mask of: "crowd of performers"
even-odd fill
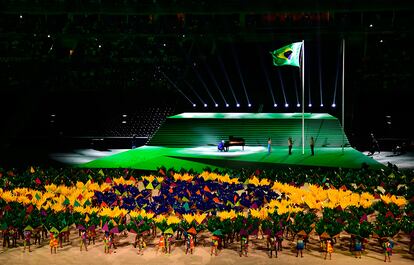
[[[180,242],[184,242],[185,254],[194,254],[196,245],[197,235],[195,229],[191,228],[187,231],[179,230],[174,234],[173,230],[168,229],[157,237],[157,230],[150,231],[136,235],[132,246],[137,249],[137,255],[143,255],[147,245],[146,240],[158,240],[158,243],[154,244],[157,252],[163,253],[168,255],[172,253],[173,246]],[[70,230],[58,233],[39,228],[34,229],[28,228],[23,231],[23,253],[27,248],[30,253],[32,239],[34,245],[40,244],[49,237],[50,254],[57,254],[57,248],[63,248],[63,242],[69,243],[70,235]],[[284,236],[280,233],[269,235],[262,235],[262,239],[266,244],[267,254],[269,258],[278,258],[278,252],[283,252],[283,246]],[[79,241],[80,251],[88,251],[88,245],[95,245],[95,240],[97,236],[97,232],[95,228],[87,229],[79,229]],[[296,257],[304,257],[303,251],[307,248],[307,244],[310,240],[303,230],[293,237],[296,238],[295,248],[296,252]],[[249,235],[243,230],[239,235],[240,246],[238,251],[240,257],[248,257],[250,238],[254,237],[258,239],[259,235],[253,236]],[[324,259],[332,259],[332,254],[334,251],[334,246],[335,238],[322,236],[320,243],[320,250],[325,253]],[[105,254],[110,254],[112,249],[117,249],[114,233],[104,231],[102,234],[103,249]],[[222,237],[219,230],[210,237],[210,255],[218,256],[220,251],[223,247]],[[17,247],[18,236],[15,229],[11,228],[3,232],[3,248],[8,247]],[[384,254],[384,262],[391,261],[392,252],[395,242],[389,238],[382,238],[382,246]],[[355,236],[353,239],[353,252],[356,258],[361,259],[364,248],[364,240]]]
[[[303,184],[286,184],[264,178],[251,177],[242,182],[236,177],[207,172],[198,175],[184,174],[174,174],[158,176],[144,176],[138,180],[126,173],[124,177],[114,178],[106,177],[105,181],[95,182],[91,176],[86,182],[79,182],[71,185],[43,183],[38,177],[29,189],[23,186],[0,189],[0,229],[2,233],[3,247],[16,247],[18,241],[23,240],[23,251],[31,251],[30,244],[39,244],[48,237],[51,254],[58,254],[58,249],[63,247],[63,242],[69,242],[70,232],[74,225],[79,232],[79,251],[88,251],[88,247],[97,241],[103,243],[104,253],[110,253],[116,246],[119,235],[136,234],[133,244],[139,255],[143,255],[148,246],[156,242],[157,251],[169,254],[177,247],[184,245],[185,253],[190,255],[194,253],[199,242],[197,236],[203,231],[209,231],[209,240],[202,240],[203,245],[210,244],[210,254],[216,256],[228,245],[237,242],[239,255],[247,257],[252,244],[252,237],[262,235],[262,243],[266,245],[269,258],[278,257],[278,252],[283,250],[282,241],[288,239],[296,243],[284,245],[295,245],[296,257],[303,257],[309,240],[309,234],[313,229],[320,236],[321,250],[325,252],[325,259],[332,258],[336,241],[335,236],[345,230],[345,225],[356,224],[358,228],[363,224],[368,232],[364,236],[351,236],[351,246],[356,258],[361,258],[361,253],[364,249],[365,238],[372,237],[374,224],[378,233],[385,231],[390,234],[388,224],[405,224],[411,224],[411,204],[401,196],[384,195],[377,198],[369,192],[359,193],[353,186],[336,188],[331,184],[310,185],[305,189]],[[384,250],[385,261],[390,261],[394,244],[388,236],[383,238],[381,245]],[[370,222],[366,216],[372,214],[374,203],[379,216],[385,217]],[[408,218],[397,217],[391,211]],[[388,189],[391,185],[383,185]]]

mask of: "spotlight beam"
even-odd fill
[[[213,81],[213,82],[218,90],[226,106],[227,104],[227,102],[224,96],[220,87],[217,82],[217,81],[214,76],[214,75],[211,70],[207,63],[205,62],[204,61],[205,66],[210,77]]]
[[[339,49],[337,65],[336,77],[335,79],[334,90],[334,94],[332,102],[332,105],[336,105],[336,98],[337,90],[338,80],[339,76],[340,66],[339,66],[341,62],[341,51],[342,53],[341,49]]]
[[[238,101],[235,94],[231,83],[223,62],[220,56],[218,58],[220,66],[222,70],[222,71],[225,75],[226,80],[233,96],[236,103],[238,103]]]
[[[196,91],[191,85],[192,84],[190,84],[185,80],[184,79],[184,83],[193,91],[196,96],[200,101],[202,104],[203,106],[205,103]]]
[[[248,103],[250,104],[250,102],[245,85],[240,68],[239,61],[238,61],[236,53],[234,47],[232,47],[232,54],[235,62],[236,68],[237,68],[241,83],[245,93],[246,98]]]
[[[269,90],[273,101],[274,106],[276,103],[272,87],[271,82],[269,78],[267,70],[265,66],[264,67],[264,62],[262,53],[258,50],[260,60],[262,69],[265,76],[268,87]]]
[[[299,97],[297,87],[297,81],[295,77],[295,75],[292,71],[293,75],[294,86],[297,102],[297,106],[299,103]]]
[[[311,94],[310,75],[310,71],[307,71],[307,77],[308,83],[307,81],[308,93],[308,98],[309,98],[308,102],[308,106],[311,106],[312,105]]]
[[[162,71],[160,71],[163,76],[172,84],[175,89],[176,87],[176,90],[184,96],[191,104],[192,105],[194,105],[194,102],[186,95],[185,94],[181,89],[179,89],[175,83]]]
[[[280,74],[280,70],[277,71],[281,86],[284,99],[285,103],[286,106],[287,102],[285,91],[284,86],[284,85],[281,73]]]
[[[318,57],[319,75],[319,80],[320,96],[320,104],[323,105],[323,94],[322,90],[323,92],[322,85],[323,87],[322,82],[322,76],[321,71],[322,67],[320,47],[320,43],[318,46],[318,51],[319,55]]]
[[[193,66],[192,68],[200,82],[201,82],[206,91],[212,100],[214,104],[217,104],[211,93],[201,76],[195,67]]]

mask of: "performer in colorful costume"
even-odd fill
[[[195,247],[194,240],[194,239],[192,235],[190,234],[189,233],[186,239],[186,254],[187,254],[189,250],[192,255]]]
[[[53,249],[55,254],[57,253],[58,242],[57,235],[58,234],[56,234],[52,232],[50,234],[50,242],[49,242],[51,253],[52,255]]]
[[[332,241],[333,240],[329,239],[326,242],[326,247],[325,258],[323,259],[326,259],[328,254],[329,254],[329,258],[331,261],[331,255],[334,251]]]

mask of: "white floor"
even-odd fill
[[[372,158],[385,165],[389,164],[388,163],[388,162],[392,164],[397,166],[400,169],[409,169],[414,170],[414,152],[408,152],[402,155],[394,155],[393,152],[385,151],[380,152],[382,153],[375,153],[372,157]],[[362,152],[366,155],[368,155],[368,152]]]
[[[106,151],[102,151],[91,149],[76,149],[71,152],[67,153],[53,153],[48,156],[51,158],[59,162],[66,164],[73,165],[86,163],[102,157],[104,157],[120,153],[131,149],[110,149]]]
[[[56,153],[50,154],[50,158],[57,161],[65,164],[74,165],[79,164],[86,163],[99,158],[116,154],[126,151],[131,149],[110,149],[106,151],[100,151],[92,149],[78,149],[68,153]],[[414,170],[414,152],[408,152],[405,154],[396,156],[392,152],[384,151],[379,154],[377,153],[370,157],[385,165],[389,163],[396,165],[400,169],[409,169]],[[226,156],[231,156],[243,154],[250,154],[259,151],[265,150],[265,147],[245,147],[245,151],[238,150],[237,148],[230,150],[233,152],[223,152],[219,154]],[[210,153],[217,155],[217,147],[209,147],[205,148],[199,147],[201,148],[189,148],[183,152],[195,152],[199,153],[201,152],[209,154]],[[366,155],[368,155],[368,152],[362,152]]]

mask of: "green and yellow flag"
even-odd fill
[[[300,66],[300,54],[303,42],[296,42],[291,44],[290,44],[278,49],[271,52],[273,59],[273,64],[276,66],[290,65],[293,66]]]

